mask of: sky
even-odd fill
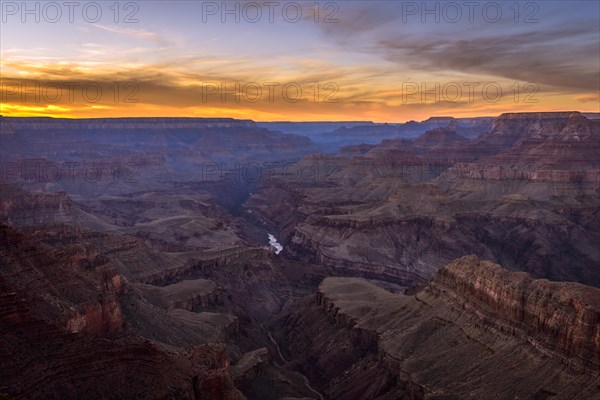
[[[104,117],[164,116],[195,117],[228,117],[268,121],[352,121],[401,122],[449,115],[459,117],[494,116],[504,112],[573,111],[600,112],[600,1],[309,1],[97,1],[1,1],[0,50],[0,114],[5,116]]]

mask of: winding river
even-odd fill
[[[268,235],[269,241],[269,245],[273,247],[275,250],[275,254],[279,255],[278,254],[283,250],[283,247],[272,234],[269,233]]]

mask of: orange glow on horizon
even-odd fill
[[[600,112],[600,96],[596,93],[585,91],[563,91],[550,87],[537,87],[533,97],[527,97],[527,82],[514,82],[489,76],[472,76],[483,86],[499,87],[502,95],[491,99],[480,87],[472,93],[467,92],[465,79],[453,80],[449,77],[424,72],[413,75],[412,82],[404,82],[402,70],[366,79],[362,75],[370,73],[362,67],[327,66],[328,73],[318,76],[298,70],[291,70],[274,74],[279,80],[267,79],[269,71],[261,75],[256,65],[241,66],[237,63],[224,61],[219,64],[224,71],[217,81],[209,81],[208,72],[182,70],[179,65],[167,67],[149,64],[119,65],[98,63],[19,60],[2,59],[3,76],[0,85],[0,114],[6,116],[36,116],[78,118],[143,117],[223,117],[261,121],[347,121],[404,122],[412,120],[423,120],[436,116],[472,117],[495,116],[508,112],[534,112],[576,110],[584,112]]]
[[[282,114],[263,112],[251,109],[213,108],[209,107],[203,108],[183,109],[175,107],[162,107],[140,105],[133,107],[117,107],[92,105],[78,106],[67,108],[52,105],[42,106],[33,106],[5,103],[0,103],[0,115],[7,117],[27,117],[78,118],[120,118],[153,117],[222,118],[249,119],[258,122],[282,122],[286,121],[297,122],[357,121],[371,121],[377,123],[400,123],[412,120],[421,121],[431,117],[448,116],[459,118],[494,117],[504,113],[537,112],[578,111],[585,113],[598,113],[600,110],[587,107],[574,108],[568,104],[551,108],[538,106],[534,107],[516,107],[508,105],[502,107],[475,109],[441,109],[434,113],[420,112],[400,117],[398,113],[394,113],[384,110],[366,114],[345,114],[341,113],[321,114],[313,114],[301,112],[296,113]]]

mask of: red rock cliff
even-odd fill
[[[487,323],[521,338],[525,338],[537,348],[562,356],[567,360],[575,360],[596,368],[600,367],[600,289],[575,283],[532,279],[529,274],[520,272],[510,272],[498,265],[487,261],[482,261],[472,255],[460,259],[440,270],[427,289],[430,293],[446,297],[463,308],[475,313]]]

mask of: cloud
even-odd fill
[[[395,64],[408,71],[427,71],[433,75],[453,73],[459,75],[469,74],[537,83],[542,86],[551,86],[569,92],[600,90],[600,46],[600,31],[597,18],[599,4],[548,5],[544,3],[538,17],[541,22],[533,24],[515,24],[507,7],[504,11],[506,17],[498,23],[488,23],[480,20],[470,24],[464,17],[457,24],[445,23],[422,23],[419,15],[403,20],[402,7],[394,4],[350,2],[341,4],[340,24],[319,24],[326,38],[337,41],[341,45],[353,48],[356,52],[368,54]],[[420,8],[425,6],[418,2]]]
[[[574,27],[563,27],[550,32],[531,31],[526,33],[506,34],[468,39],[399,37],[383,39],[379,42],[378,50],[389,60],[407,64],[413,68],[435,71],[439,70],[483,74],[526,82],[533,82],[543,85],[548,85],[569,90],[600,90],[599,83],[600,56],[598,47],[588,40],[593,27],[587,24]],[[571,41],[578,41],[579,45],[572,45]]]
[[[340,4],[337,24],[317,24],[308,20],[295,26],[294,34],[318,25],[324,38],[308,51],[298,51],[299,46],[269,48],[273,57],[258,56],[229,43],[207,50],[205,41],[196,41],[193,31],[185,30],[185,45],[157,49],[152,43],[166,44],[165,38],[149,30],[95,25],[109,40],[99,43],[88,37],[77,48],[65,46],[65,61],[52,57],[29,56],[23,48],[2,51],[2,84],[21,83],[31,87],[36,84],[55,83],[100,84],[104,96],[98,103],[86,102],[79,92],[77,101],[69,102],[64,98],[54,103],[35,100],[30,96],[23,101],[16,95],[2,101],[9,114],[31,112],[80,116],[159,116],[212,115],[275,120],[345,120],[358,119],[394,122],[446,114],[469,116],[492,115],[512,111],[542,111],[578,108],[593,109],[599,69],[598,28],[592,21],[580,15],[567,24],[562,16],[558,23],[514,26],[507,22],[491,25],[403,24],[397,6],[390,3],[345,2]],[[426,83],[431,88],[434,83],[499,82],[505,91],[499,103],[484,102],[480,93],[474,101],[422,101],[418,94],[403,102],[402,82]],[[217,82],[229,89],[252,82],[260,83],[264,92],[261,101],[235,101],[231,93],[223,99],[219,92],[204,97],[203,90]],[[539,87],[539,104],[515,103],[509,88],[515,82],[536,82]],[[314,82],[338,84],[337,103],[315,102],[309,85]],[[292,82],[300,83],[306,92],[296,103],[282,99],[282,86]],[[112,99],[115,84],[135,84],[137,103],[124,103],[124,97],[131,93],[121,85],[119,102]],[[279,82],[275,100],[269,102],[264,82]],[[329,92],[321,92],[321,99]]]
[[[125,116],[224,116],[262,120],[339,120],[364,119],[391,122],[413,119],[425,119],[430,116],[446,114],[466,116],[497,115],[503,112],[557,110],[563,109],[565,104],[572,104],[575,100],[559,93],[550,98],[542,98],[539,104],[515,104],[512,100],[512,94],[507,94],[497,103],[488,103],[480,101],[469,102],[464,98],[458,102],[441,101],[435,102],[422,102],[419,95],[413,96],[410,103],[401,102],[402,91],[396,88],[377,88],[357,84],[352,76],[346,81],[340,81],[340,90],[332,97],[339,102],[325,102],[325,96],[333,93],[321,88],[320,101],[314,101],[312,88],[307,83],[302,83],[303,96],[296,101],[289,101],[296,96],[294,89],[290,89],[288,99],[283,93],[283,85],[294,81],[282,79],[274,90],[274,98],[270,101],[267,87],[262,80],[252,79],[261,85],[262,95],[258,101],[249,101],[256,96],[253,92],[238,92],[239,102],[231,91],[239,83],[238,89],[243,90],[244,81],[239,76],[223,74],[217,77],[189,71],[182,72],[158,65],[148,65],[117,73],[99,70],[92,76],[82,72],[76,66],[72,66],[73,75],[63,75],[64,70],[45,78],[24,79],[20,77],[3,77],[1,91],[2,112],[6,115],[66,115],[80,117]],[[325,75],[293,76],[303,82],[330,77],[331,70]],[[38,87],[38,97],[30,93],[23,98],[17,85],[25,85],[29,92]],[[223,98],[220,87],[213,84],[226,84],[229,93]],[[100,87],[101,97],[95,101],[96,87]],[[62,89],[60,98],[56,94],[56,84]],[[85,87],[90,87],[89,92],[84,94]],[[115,98],[115,87],[119,93]]]
[[[600,99],[600,95],[598,94],[582,94],[584,95],[577,96],[574,98],[578,101],[582,103],[595,103],[600,109]]]
[[[163,47],[165,47],[172,43],[171,41],[153,32],[143,29],[127,28],[123,28],[119,27],[100,24],[90,24],[92,26],[105,31],[119,35],[125,36],[130,38],[137,39],[148,40],[156,43]]]

